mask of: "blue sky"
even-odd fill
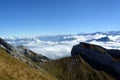
[[[83,32],[87,33],[91,32],[102,31],[120,30],[120,0],[0,0],[0,36],[29,36],[40,35],[59,34],[70,34]]]

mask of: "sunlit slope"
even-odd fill
[[[16,59],[10,55],[3,49],[0,47],[0,80],[56,80],[55,78],[51,76],[47,73],[36,69],[32,67],[31,67],[28,65]]]

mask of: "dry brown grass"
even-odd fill
[[[4,49],[0,48],[0,80],[57,80],[52,76],[50,75],[46,72],[41,71],[31,67],[28,65],[16,59],[7,53]]]

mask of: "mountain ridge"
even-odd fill
[[[120,51],[114,51],[118,52],[114,55],[112,50],[109,51],[109,53],[111,54],[104,57],[100,55],[106,55],[108,51],[104,48],[100,46],[90,44],[86,43],[83,43],[77,46],[78,47],[73,46],[73,48],[71,52],[72,56],[59,59],[53,60],[50,59],[45,56],[38,54],[35,53],[23,46],[17,46],[19,47],[13,46],[11,45],[2,39],[0,41],[0,45],[2,45],[2,47],[0,47],[0,60],[2,65],[0,65],[1,66],[1,70],[5,73],[4,74],[0,76],[0,79],[7,80],[11,79],[14,80],[21,80],[19,79],[26,80],[119,80],[119,73],[115,73],[118,74],[115,76],[103,70],[105,69],[101,68],[99,68],[95,63],[97,59],[97,65],[98,63],[100,67],[101,66],[105,65],[114,59],[110,59],[112,58],[110,57],[118,59],[120,58],[115,56],[118,56]],[[111,68],[109,69],[116,69],[117,71],[116,65],[117,67],[116,63],[114,64],[110,64]],[[93,59],[91,60],[89,59],[90,57],[95,55],[97,57],[97,58],[92,57]],[[81,52],[85,52],[82,54],[87,54],[85,55],[81,55]],[[93,62],[92,64],[88,62],[89,60]],[[107,60],[103,62],[101,59],[105,60]],[[81,50],[81,46],[82,48],[84,50]],[[9,65],[9,68],[6,66]],[[112,62],[116,62],[116,59],[115,61]],[[94,52],[96,53],[94,54],[93,51]],[[3,73],[1,72],[0,72],[1,74]],[[91,55],[92,52],[93,54]],[[21,76],[24,75],[23,77]],[[76,55],[73,55],[74,54]],[[112,57],[113,56],[115,57]],[[114,65],[116,66],[113,66]],[[18,66],[20,67],[17,67]]]
[[[16,58],[7,52],[4,48],[0,47],[0,80],[57,80],[57,79],[46,72],[39,70],[41,69],[35,69],[37,68],[31,67],[31,66]]]

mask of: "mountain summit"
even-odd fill
[[[95,45],[82,42],[81,43],[73,47],[72,52],[71,50],[71,54],[72,56],[79,55],[92,67],[95,69],[104,71],[113,76],[117,79],[115,80],[120,80],[120,50],[112,50],[106,49],[102,47]],[[116,52],[118,53],[115,53]]]

